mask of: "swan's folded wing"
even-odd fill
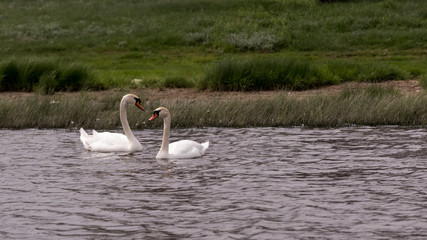
[[[94,131],[94,134],[85,140],[87,144],[90,148],[90,150],[95,151],[104,152],[119,151],[123,151],[128,148],[129,144],[129,142],[126,136],[122,134],[118,133],[103,132],[101,133]]]
[[[169,145],[169,153],[175,157],[176,158],[191,158],[198,157],[202,156],[205,152],[208,146],[208,144],[204,143],[204,145],[201,144],[191,140],[183,140],[175,142],[174,142]]]

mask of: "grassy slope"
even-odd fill
[[[347,3],[319,4],[314,0],[289,0],[285,1],[273,0],[238,0],[232,1],[220,0],[124,1],[102,0],[82,1],[36,1],[11,0],[0,2],[1,15],[0,28],[0,56],[2,60],[26,58],[42,58],[87,64],[92,67],[100,79],[109,87],[121,87],[130,85],[129,81],[135,78],[142,79],[149,85],[168,77],[182,77],[196,81],[202,77],[207,64],[228,56],[263,54],[312,58],[325,62],[329,59],[351,59],[356,61],[383,62],[397,65],[417,77],[425,73],[427,41],[427,14],[424,9],[424,0],[404,0],[352,1]]]

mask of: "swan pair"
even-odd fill
[[[105,132],[99,133],[93,130],[93,135],[88,135],[82,127],[80,130],[80,140],[82,141],[84,148],[90,151],[105,152],[121,152],[119,151],[132,152],[142,150],[142,146],[132,133],[128,123],[126,110],[128,105],[133,104],[143,111],[145,111],[141,104],[142,102],[140,98],[133,94],[127,94],[122,99],[120,105],[120,120],[125,134]],[[209,146],[209,141],[201,144],[191,140],[182,140],[169,144],[171,116],[168,110],[163,107],[159,107],[154,111],[152,116],[149,120],[151,121],[157,118],[163,119],[164,123],[163,139],[161,147],[156,157],[157,159],[180,158],[190,158],[199,157],[203,155]]]

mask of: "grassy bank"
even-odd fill
[[[427,125],[427,98],[424,94],[416,95],[404,95],[392,88],[369,87],[364,90],[347,90],[335,95],[319,95],[300,98],[289,97],[285,94],[270,98],[256,99],[209,99],[202,101],[181,100],[177,101],[158,100],[145,103],[146,113],[131,106],[128,112],[130,125],[134,129],[140,129],[161,127],[161,121],[153,122],[147,122],[152,110],[159,106],[165,106],[172,111],[172,127],[255,127],[278,126],[287,127],[292,126],[325,127],[339,127],[351,125],[383,125],[422,126]],[[119,103],[122,93],[115,93],[101,97],[94,97],[84,94],[77,98],[73,98],[57,96],[34,96],[19,101],[1,100],[0,105],[0,128],[75,128],[116,129],[120,128],[119,113]]]
[[[401,80],[419,78],[424,86],[423,70],[415,68],[407,68],[389,63],[373,60],[341,60],[321,58],[317,59],[301,56],[260,55],[256,56],[249,56],[229,57],[208,65],[204,70],[204,77],[199,78],[173,77],[166,76],[162,79],[140,79],[136,78],[127,81],[127,84],[101,81],[92,68],[81,64],[65,63],[60,61],[33,59],[25,59],[0,62],[0,91],[36,91],[46,94],[52,94],[59,91],[101,90],[114,87],[141,88],[147,87],[152,88],[194,88],[224,91],[239,91],[274,90],[284,89],[301,90],[316,88],[327,85],[337,84],[348,81],[377,82],[392,80]]]
[[[390,80],[396,80],[407,79],[417,74],[413,72],[409,73],[396,66],[384,63],[370,62],[365,61],[335,60],[313,60],[308,58],[282,57],[270,57],[233,58],[225,59],[220,61],[207,70],[205,78],[200,81],[200,87],[213,90],[249,91],[256,90],[272,90],[283,89],[304,90],[328,85],[337,84],[347,81],[380,82]]]
[[[165,87],[180,84],[177,78],[186,82],[182,86],[197,85],[209,72],[205,72],[205,67],[223,58],[261,56],[305,58],[319,60],[319,65],[332,59],[339,64],[348,60],[376,66],[386,63],[397,67],[418,79],[427,69],[426,51],[427,47],[427,19],[424,0],[347,1],[330,4],[321,4],[316,0],[238,0],[234,1],[218,0],[125,1],[99,0],[81,1],[73,0],[64,2],[51,0],[41,1],[0,1],[1,16],[0,27],[0,57],[3,61],[37,59],[68,64],[79,64],[91,68],[102,86],[107,88],[128,87]],[[133,83],[133,79],[142,80]],[[174,82],[168,85],[165,81]]]
[[[42,1],[6,0],[0,2],[0,91],[37,91],[43,94],[50,94],[57,91],[74,91],[118,88],[137,92],[147,88],[189,88],[196,87],[213,90],[242,91],[277,89],[301,90],[350,81],[378,82],[399,79],[417,79],[427,88],[427,17],[424,0],[364,0],[342,1],[330,4],[322,4],[317,0],[223,0],[115,1],[111,0],[67,1],[46,0]],[[256,126],[329,126],[394,124],[405,125],[426,125],[425,96],[405,96],[390,90],[349,91],[333,96],[320,95],[298,99],[284,95],[266,99],[238,100],[174,101],[152,102],[148,109],[163,105],[172,109],[175,127],[197,127],[208,126],[231,127]],[[58,96],[37,95],[18,102],[0,100],[0,127],[15,128],[71,128],[78,127],[108,129],[119,127],[118,106],[121,94],[110,94],[99,99],[83,93],[74,99]],[[150,114],[131,110],[129,114],[134,128],[158,127],[161,122],[145,123]]]
[[[87,67],[80,64],[67,64],[56,62],[25,59],[23,60],[16,60],[8,62],[4,62],[0,63],[0,91],[25,91],[29,92],[34,91],[38,91],[45,94],[51,94],[57,91],[74,91],[91,89],[96,90],[105,88],[99,83],[98,83],[93,74]]]

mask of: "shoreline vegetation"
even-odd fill
[[[149,99],[148,108],[163,105],[169,108],[174,115],[174,127],[237,127],[292,126],[334,127],[354,125],[387,125],[426,126],[425,92],[422,88],[418,94],[406,94],[398,88],[387,86],[390,81],[418,82],[417,87],[427,88],[427,17],[424,0],[241,0],[229,1],[225,0],[115,1],[111,0],[69,1],[17,1],[0,2],[0,75],[0,128],[84,128],[113,129],[120,125],[118,118],[118,105],[122,94],[132,92]],[[170,94],[163,98],[146,96],[150,92],[166,92],[175,88],[194,95],[218,96],[196,100],[191,97],[179,98]],[[363,88],[347,88],[331,93],[288,95],[297,91],[312,93],[333,86],[340,86],[353,83],[370,85]],[[130,111],[130,122],[135,121],[134,129],[161,127],[154,124],[146,124],[144,114],[135,115]],[[223,97],[240,94],[248,97]]]
[[[132,108],[128,108],[128,118],[132,129],[160,128],[161,124],[148,122],[152,110],[160,106],[168,107],[173,115],[172,128],[211,127],[334,127],[391,125],[423,127],[427,125],[427,96],[423,89],[406,93],[392,86],[375,84],[370,84],[359,87],[346,87],[332,92],[328,90],[309,94],[302,92],[275,91],[243,93],[233,92],[211,92],[184,90],[174,93],[182,95],[168,98],[163,97],[174,92],[173,90],[163,93],[159,90],[138,89],[133,92],[142,98],[146,111],[142,112]],[[120,90],[116,91],[68,93],[52,95],[32,94],[10,97],[0,97],[0,127],[19,129],[26,128],[60,128],[77,129],[81,127],[88,129],[119,129],[120,124],[119,115],[119,103],[121,98],[127,91]]]

